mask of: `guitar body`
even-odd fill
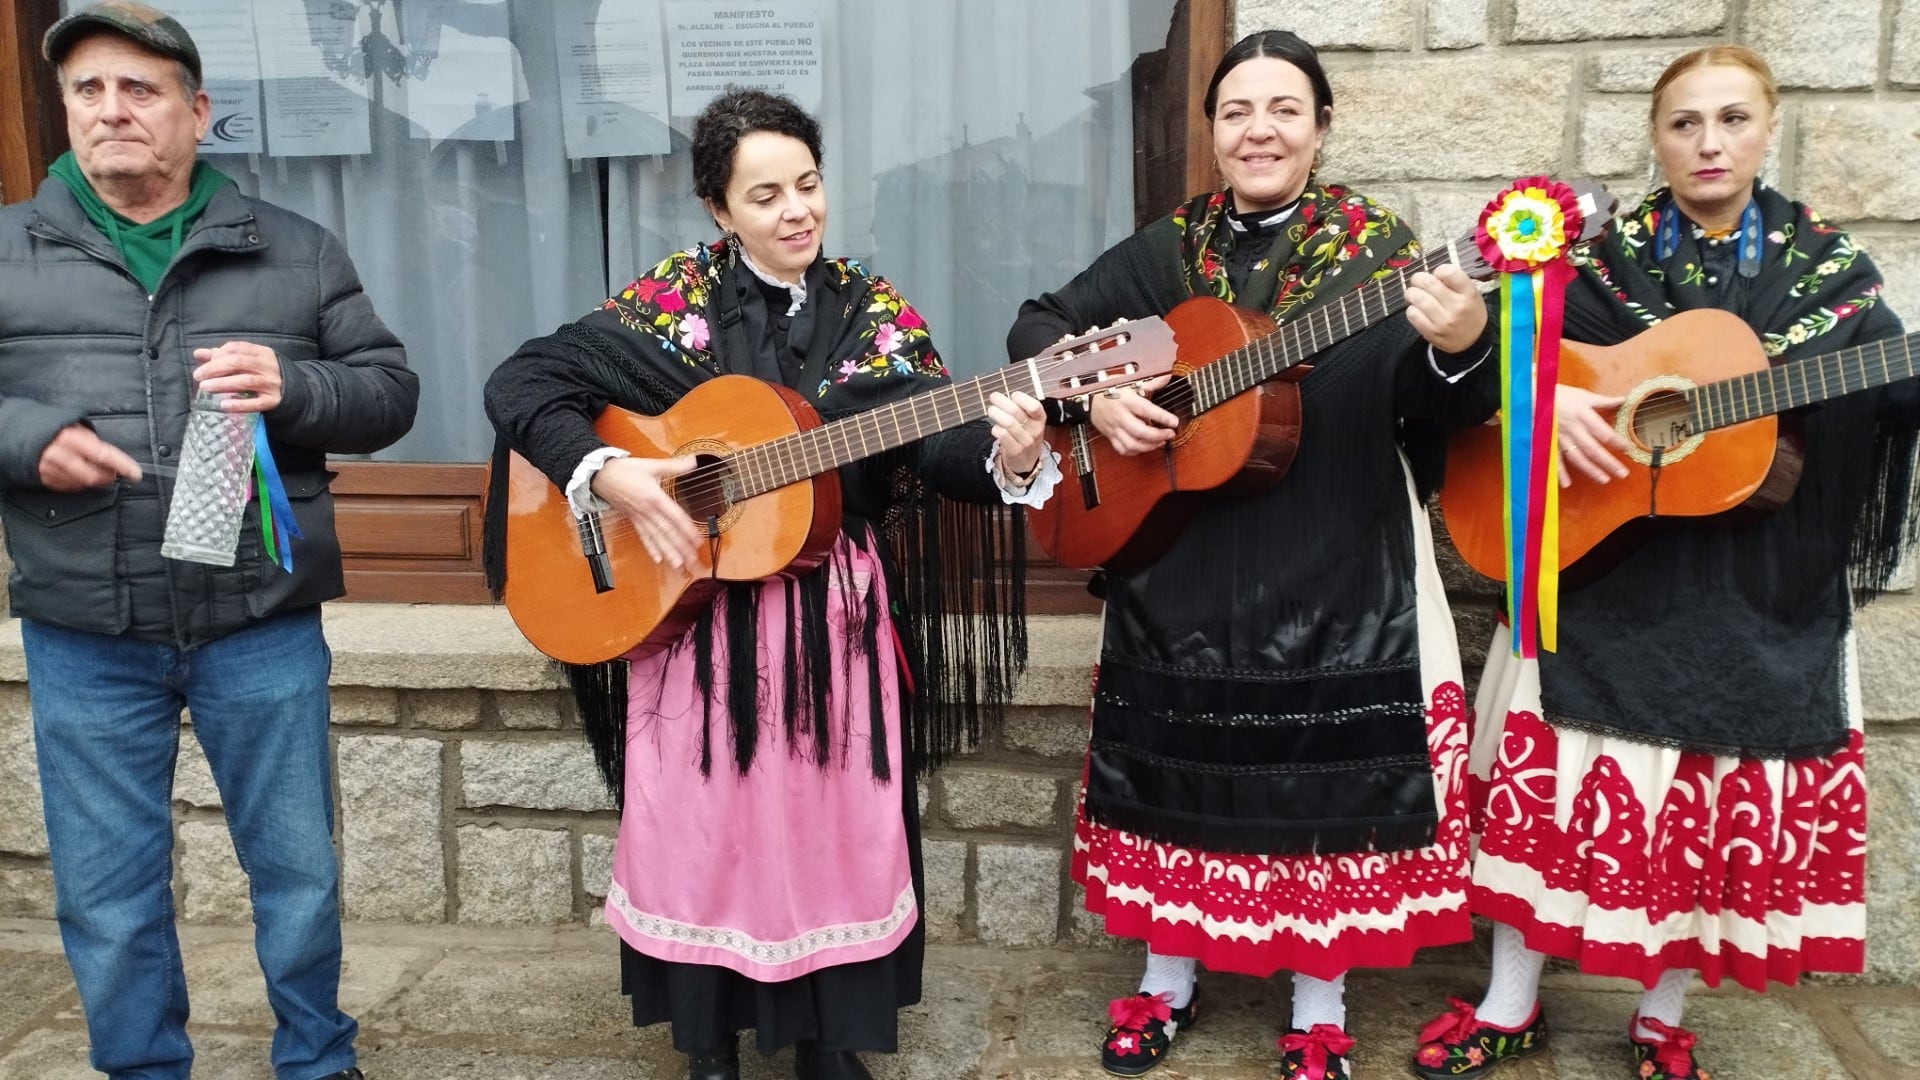
[[[1195,415],[1190,407],[1172,409],[1182,420],[1174,439],[1162,451],[1129,457],[1118,454],[1104,438],[1089,438],[1087,450],[1099,502],[1088,506],[1071,428],[1051,425],[1046,433],[1050,447],[1061,455],[1063,483],[1042,508],[1028,511],[1029,526],[1037,542],[1057,564],[1074,568],[1137,569],[1164,554],[1195,509],[1210,497],[1251,494],[1276,484],[1290,466],[1299,446],[1302,418],[1297,382],[1308,370],[1302,365]],[[1182,302],[1164,317],[1177,342],[1173,381],[1156,396],[1163,400],[1188,376],[1274,329],[1271,319],[1210,297],[1198,297]]]
[[[1736,315],[1704,308],[1679,314],[1616,346],[1604,347],[1563,341],[1559,382],[1625,398],[1616,426],[1634,448],[1625,478],[1598,485],[1579,475],[1559,493],[1559,565],[1564,571],[1625,525],[1650,516],[1709,516],[1740,508],[1771,511],[1786,501],[1798,479],[1801,457],[1797,444],[1771,415],[1694,435],[1673,432],[1655,415],[1671,407],[1679,390],[1766,369],[1770,364],[1753,332]],[[1505,578],[1499,427],[1492,423],[1457,433],[1451,443],[1442,503],[1447,528],[1463,559],[1478,572],[1500,581]],[[1650,447],[1667,442],[1655,485]]]
[[[620,657],[638,645],[663,646],[677,639],[708,605],[723,583],[756,581],[783,572],[802,573],[823,562],[842,523],[838,474],[831,471],[734,503],[689,492],[675,493],[697,521],[718,518],[718,537],[702,548],[696,562],[680,569],[653,560],[623,513],[602,514],[613,589],[598,592],[583,552],[576,521],[562,492],[540,471],[514,453],[507,488],[507,581],[503,599],[518,627],[539,651],[565,662],[586,664]],[[822,424],[819,415],[793,390],[743,376],[720,376],[697,386],[664,414],[650,417],[609,406],[594,424],[601,439],[638,457],[660,459],[684,455],[723,456]]]

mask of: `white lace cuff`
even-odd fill
[[[575,516],[584,516],[592,512],[606,510],[610,505],[593,494],[590,483],[607,461],[631,456],[628,451],[615,447],[603,447],[588,454],[575,469],[565,490],[565,495]]]
[[[999,447],[997,443],[992,447],[984,465],[1000,489],[1004,503],[1039,508],[1046,502],[1063,477],[1058,465],[1059,454],[1049,448],[1043,451],[1038,472],[1025,486],[1011,487],[1011,481],[998,469]]]

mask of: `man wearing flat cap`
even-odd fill
[[[376,315],[340,242],[317,224],[244,194],[195,154],[210,118],[197,47],[179,22],[141,3],[118,0],[72,12],[49,30],[42,51],[57,72],[71,146],[30,202],[0,209],[0,513],[13,562],[10,604],[21,625],[59,924],[87,1018],[92,1066],[117,1080],[188,1080],[193,1054],[184,1029],[189,1010],[173,916],[171,791],[184,708],[211,767],[240,864],[248,874],[258,954],[277,1024],[270,1055],[277,1080],[357,1080],[354,1021],[340,1010],[339,872],[332,841],[327,650],[318,605],[344,591],[325,462],[328,452],[371,452],[397,441],[413,423],[418,387],[399,343]],[[230,413],[259,414],[255,459],[265,513],[250,505],[229,567],[162,557],[161,548],[194,399]]]

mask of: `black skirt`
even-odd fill
[[[671,1022],[674,1047],[684,1053],[711,1053],[745,1030],[755,1030],[757,1049],[767,1055],[803,1040],[815,1041],[823,1052],[866,1051],[891,1053],[897,1050],[898,1010],[920,1002],[925,941],[925,890],[920,844],[916,784],[909,773],[901,785],[912,882],[921,917],[896,949],[881,958],[823,968],[783,982],[762,982],[721,966],[664,961],[644,954],[621,942],[621,989],[630,997],[635,1027]]]

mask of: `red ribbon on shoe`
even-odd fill
[[[1687,1075],[1693,1071],[1692,1050],[1696,1042],[1696,1035],[1687,1029],[1668,1025],[1656,1019],[1643,1017],[1637,1019],[1636,1024],[1653,1033],[1659,1040],[1655,1045],[1654,1060],[1661,1070],[1669,1075]]]
[[[1283,1054],[1304,1050],[1303,1068],[1297,1075],[1298,1080],[1326,1080],[1329,1054],[1344,1057],[1352,1051],[1355,1041],[1338,1026],[1324,1023],[1313,1025],[1305,1034],[1290,1033],[1280,1039],[1278,1045]]]
[[[1166,1022],[1171,1018],[1171,992],[1163,992],[1157,995],[1137,994],[1113,1000],[1109,1002],[1109,1016],[1114,1027],[1130,1030],[1144,1030],[1149,1022],[1155,1020]]]
[[[1477,1023],[1474,1005],[1459,998],[1449,998],[1448,1004],[1451,1011],[1427,1023],[1420,1031],[1418,1041],[1423,1044],[1433,1042],[1457,1043],[1464,1040],[1471,1034]]]

